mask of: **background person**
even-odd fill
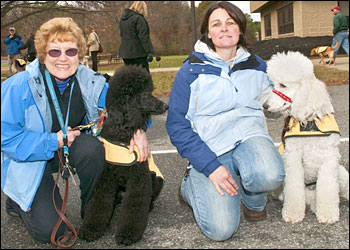
[[[130,9],[125,9],[120,22],[120,26],[121,44],[119,50],[119,55],[123,60],[125,65],[131,64],[134,65],[140,65],[145,68],[149,71],[149,66],[148,62],[152,62],[153,60],[154,49],[150,39],[150,33],[148,23],[145,18],[148,15],[146,2],[142,1],[136,1],[131,5]]]
[[[97,56],[99,49],[99,38],[97,34],[94,30],[93,26],[91,26],[89,25],[87,29],[88,37],[87,42],[88,50],[91,56],[92,62],[92,68],[96,73],[98,70],[98,65]]]
[[[263,220],[266,216],[267,191],[271,191],[280,186],[285,177],[283,161],[265,127],[265,120],[262,105],[273,89],[273,83],[267,78],[265,61],[248,51],[245,39],[246,21],[244,13],[237,7],[229,2],[222,1],[211,5],[207,11],[201,26],[201,38],[195,45],[195,50],[185,62],[177,74],[170,95],[168,115],[166,125],[171,141],[176,147],[181,156],[187,158],[190,164],[182,181],[179,192],[179,200],[186,203],[192,208],[195,219],[199,227],[206,236],[213,240],[221,241],[229,239],[239,228],[241,200],[245,219],[252,221]]]
[[[32,237],[40,242],[50,242],[50,236],[59,218],[52,200],[52,193],[54,185],[53,173],[57,172],[59,163],[57,151],[67,145],[69,154],[69,163],[75,168],[80,181],[81,199],[81,217],[97,181],[104,168],[104,147],[100,141],[90,133],[85,133],[71,129],[78,125],[93,121],[98,118],[98,109],[103,109],[108,86],[104,77],[78,63],[86,54],[86,44],[82,31],[71,18],[54,18],[43,24],[37,32],[35,38],[35,46],[39,57],[28,65],[26,71],[16,74],[1,84],[1,188],[8,197],[6,201],[6,210],[9,215],[20,216]],[[139,146],[142,162],[147,159],[149,152],[149,145],[144,131],[136,131],[130,143]],[[48,86],[51,81],[64,121],[68,118],[67,139],[64,144],[62,129],[60,125]],[[62,198],[56,188],[56,201],[57,207],[62,208]],[[55,237],[63,236],[66,226],[63,222],[57,232]],[[67,105],[71,102],[70,109]]]
[[[28,39],[25,44],[20,47],[19,50],[28,49],[27,54],[27,60],[30,62],[34,61],[36,57],[37,52],[36,51],[34,43],[34,38],[35,34],[33,31],[31,34],[30,32],[30,37]]]
[[[15,66],[15,60],[21,57],[19,49],[23,44],[21,37],[16,33],[15,32],[15,28],[10,26],[8,38],[7,36],[4,40],[4,41],[7,46],[6,50],[8,55],[8,64],[9,76],[11,76],[17,72]]]
[[[332,37],[333,35],[332,45],[330,46],[334,47],[336,44],[337,40],[339,40],[339,44],[337,48],[334,49],[334,53],[333,57],[335,62],[335,58],[341,45],[347,54],[349,57],[349,45],[348,36],[347,32],[348,28],[346,17],[341,13],[341,10],[339,6],[336,6],[330,10],[333,12],[334,17],[333,18],[333,32]],[[326,62],[329,63],[329,61]]]

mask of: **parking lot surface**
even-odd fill
[[[138,249],[161,248],[196,248],[200,249],[209,248],[236,249],[242,248],[297,249],[315,248],[326,249],[349,249],[349,202],[341,198],[340,207],[340,221],[332,225],[325,225],[318,223],[315,215],[307,207],[305,219],[301,223],[291,224],[284,222],[281,216],[282,203],[268,196],[267,211],[267,219],[259,222],[247,222],[242,215],[238,232],[229,240],[222,242],[216,242],[209,239],[200,231],[196,224],[190,208],[182,205],[178,202],[177,195],[179,185],[187,164],[187,160],[182,158],[171,144],[165,128],[166,114],[153,117],[154,124],[147,132],[155,162],[165,177],[165,184],[153,210],[150,214],[149,223],[142,240],[128,247],[124,247],[116,244],[113,237],[116,226],[114,219],[104,236],[95,242],[88,242],[78,239],[75,249],[108,249],[125,248]],[[28,233],[21,219],[10,217],[6,214],[5,207],[6,196],[1,192],[1,249],[55,249],[54,245],[41,243],[32,239]],[[342,141],[340,145],[340,151],[342,156],[341,163],[349,171],[349,85],[328,87],[335,110],[335,115],[340,129]],[[80,213],[80,190],[70,182],[70,187],[67,216],[75,226],[81,224]],[[268,130],[275,143],[279,143],[283,124],[283,117],[272,119],[267,119]],[[166,102],[169,98],[161,98]],[[61,185],[61,193],[65,186]]]

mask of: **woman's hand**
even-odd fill
[[[68,126],[66,135],[67,137],[67,143],[69,148],[73,142],[74,141],[76,137],[80,135],[80,131],[78,130],[72,130],[72,128]],[[63,148],[64,144],[63,139],[63,131],[61,130],[58,132],[57,133],[58,149]]]
[[[238,186],[232,176],[230,172],[223,166],[219,166],[216,170],[209,175],[209,178],[215,187],[218,193],[223,196],[224,194],[223,190],[231,196],[237,195]]]
[[[140,154],[140,162],[146,161],[147,160],[150,153],[150,147],[147,138],[146,133],[142,130],[137,130],[136,134],[135,132],[130,142],[129,152],[132,153],[135,145],[138,147]]]

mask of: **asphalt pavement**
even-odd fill
[[[150,127],[147,133],[156,165],[158,166],[165,178],[164,188],[155,203],[155,207],[150,214],[149,222],[142,239],[138,242],[128,247],[116,245],[113,235],[117,226],[114,219],[103,237],[93,243],[78,239],[75,249],[106,249],[125,248],[138,249],[161,248],[180,249],[195,248],[250,249],[264,248],[269,249],[349,249],[349,202],[341,197],[340,205],[340,220],[332,225],[319,224],[315,216],[308,207],[305,218],[301,223],[291,224],[284,222],[281,216],[282,202],[272,199],[270,194],[268,195],[267,212],[267,219],[259,222],[247,222],[242,215],[238,232],[225,242],[216,242],[209,239],[200,231],[196,224],[190,208],[182,205],[178,202],[177,195],[179,185],[187,164],[187,160],[182,158],[172,145],[166,132],[165,123],[167,114],[153,116],[154,125]],[[7,215],[5,209],[5,195],[1,191],[1,249],[55,249],[54,245],[41,243],[32,239],[20,218],[14,218]],[[340,144],[341,162],[349,172],[349,85],[327,87],[333,102],[336,118],[340,129],[342,141]],[[74,186],[70,180],[70,189],[66,215],[75,226],[81,224],[80,213],[80,193],[79,188]],[[280,136],[283,125],[283,117],[278,117],[273,119],[267,119],[267,125],[271,136],[277,145],[280,141]],[[169,98],[160,98],[167,103]],[[61,193],[64,188],[61,181]],[[114,218],[119,215],[115,213]]]

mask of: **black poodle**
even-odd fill
[[[119,211],[117,224],[117,230],[115,234],[117,244],[129,245],[141,239],[144,232],[147,226],[149,213],[153,207],[153,202],[159,194],[163,186],[163,180],[162,176],[151,168],[151,161],[141,162],[135,162],[130,166],[117,166],[110,164],[106,159],[105,169],[98,182],[84,213],[83,223],[79,232],[79,237],[89,241],[95,240],[99,238],[103,235],[110,223],[112,217],[115,210]],[[116,70],[113,77],[109,80],[109,87],[106,99],[106,106],[108,115],[104,123],[100,136],[110,142],[120,142],[128,145],[133,135],[138,129],[142,129],[146,131],[146,124],[150,119],[152,114],[162,114],[168,109],[168,105],[153,96],[152,92],[154,88],[151,75],[144,68],[133,66],[125,66]],[[119,210],[115,206],[120,203]]]

